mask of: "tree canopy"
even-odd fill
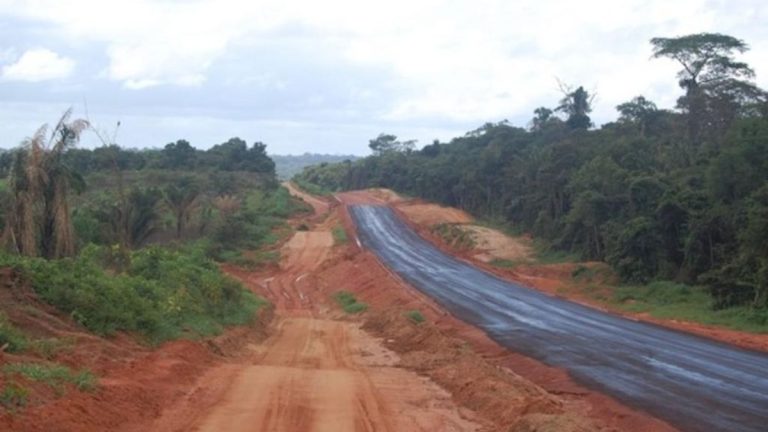
[[[617,106],[618,120],[590,130],[591,97],[583,87],[567,90],[556,108],[538,107],[528,130],[512,126],[508,122],[490,123],[446,143],[435,142],[416,152],[377,151],[370,157],[353,162],[315,166],[304,171],[299,178],[332,190],[371,187],[385,187],[466,210],[482,218],[501,220],[548,243],[551,248],[575,253],[588,260],[609,262],[625,282],[640,283],[661,279],[708,286],[716,307],[743,304],[768,308],[768,170],[768,111],[763,100],[723,92],[726,86],[751,85],[757,94],[765,94],[748,80],[753,76],[752,69],[734,58],[747,49],[746,44],[727,35],[699,34],[676,38],[654,38],[654,56],[678,60],[683,68],[678,76],[685,93],[677,111],[661,109],[641,95]],[[387,135],[380,135],[373,143],[391,142]],[[564,121],[553,114],[562,113]]]

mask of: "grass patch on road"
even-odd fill
[[[339,291],[332,295],[334,299],[345,312],[349,314],[355,314],[363,312],[368,309],[368,305],[364,303],[358,301],[352,293],[345,291]]]

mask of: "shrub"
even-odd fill
[[[55,389],[60,390],[63,384],[68,383],[74,385],[78,390],[87,391],[94,389],[97,381],[93,373],[87,370],[83,370],[76,372],[65,366],[56,364],[24,363],[10,363],[2,367],[2,372],[8,375],[18,375],[30,380],[44,383]]]
[[[409,319],[414,323],[416,324],[420,324],[426,321],[425,317],[424,317],[420,311],[416,310],[410,310],[405,313],[405,316]]]
[[[339,245],[342,244],[346,243],[348,241],[348,237],[345,230],[342,226],[338,225],[337,226],[333,228],[332,233],[334,240],[335,244]]]
[[[7,344],[7,350],[10,352],[18,352],[24,350],[28,343],[27,339],[24,334],[11,324],[6,315],[0,312],[0,348]]]
[[[130,266],[125,273],[110,274],[101,266],[105,253],[104,248],[89,246],[77,258],[52,261],[11,256],[0,256],[0,266],[10,265],[18,269],[43,299],[68,314],[91,331],[103,335],[110,335],[118,331],[137,332],[153,344],[184,335],[196,337],[219,333],[224,325],[244,324],[253,319],[256,311],[264,302],[242,287],[240,283],[224,275],[213,261],[207,258],[202,247],[192,247],[176,250],[156,246],[132,252]]]
[[[333,297],[336,301],[346,313],[353,314],[364,312],[368,307],[368,305],[364,303],[358,302],[354,295],[346,291],[339,291],[334,294]]]
[[[12,381],[5,384],[0,394],[0,404],[6,409],[13,412],[16,408],[23,407],[27,402],[29,394],[29,390],[25,387],[18,383]]]
[[[432,227],[432,232],[440,237],[447,244],[458,249],[470,249],[476,246],[476,242],[471,231],[463,230],[460,224],[448,223],[442,223]]]

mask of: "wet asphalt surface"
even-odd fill
[[[494,276],[442,252],[416,234],[389,208],[378,206],[352,206],[350,210],[363,244],[377,254],[386,265],[419,290],[428,295],[457,317],[484,330],[492,339],[513,351],[522,353],[550,365],[565,369],[579,382],[610,395],[633,407],[642,409],[685,431],[768,431],[768,355],[737,348],[733,346],[650,324],[637,322],[546,295]]]

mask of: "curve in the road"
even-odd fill
[[[364,244],[376,253],[385,264],[418,289],[431,297],[456,316],[483,329],[496,341],[508,348],[569,371],[576,379],[668,421],[683,430],[698,431],[768,431],[768,355],[744,350],[718,342],[654,325],[630,320],[549,296],[494,276],[444,253],[417,235],[386,206],[351,206],[350,210]]]

